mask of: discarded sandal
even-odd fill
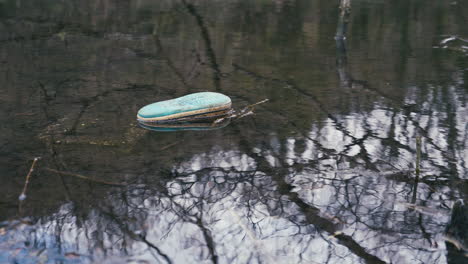
[[[211,119],[227,114],[231,107],[231,99],[227,96],[219,93],[211,92],[199,92],[173,99],[154,103],[145,106],[138,111],[137,118],[139,122],[156,122],[160,123],[183,122],[207,119]]]

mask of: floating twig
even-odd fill
[[[45,170],[59,174],[67,176],[70,176],[86,180],[94,182],[101,184],[116,186],[127,186],[127,184],[125,183],[121,183],[111,182],[95,179],[79,174],[68,172],[60,171],[53,169],[49,168],[45,168]]]
[[[254,107],[258,105],[269,101],[269,99],[265,99],[258,102],[247,106],[238,111],[232,110],[229,112],[228,112],[227,116],[219,118],[213,121],[212,126],[221,122],[227,119],[239,119],[246,116],[254,114]]]
[[[35,157],[33,161],[29,171],[26,177],[24,185],[22,192],[19,196],[18,198],[21,202],[22,201],[26,199],[26,194],[28,185],[30,181],[32,173],[37,162],[40,158],[41,157]]]
[[[266,99],[262,100],[256,103],[246,106],[244,109],[247,108],[252,108],[252,107],[257,105],[262,104],[269,101],[269,99]]]
[[[27,190],[31,177],[32,173],[37,162],[40,158],[41,157],[35,157],[33,161],[29,171],[26,177],[23,189],[21,193],[18,198],[19,202],[18,209],[19,214],[23,213],[22,212],[22,207],[23,201],[27,198],[26,194]]]

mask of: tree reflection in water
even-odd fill
[[[218,262],[229,263],[276,262],[336,262],[343,259],[352,262],[407,262],[415,259],[424,263],[443,261],[445,257],[443,233],[449,218],[452,198],[462,195],[466,180],[458,180],[458,184],[448,187],[450,175],[465,175],[463,151],[453,149],[438,127],[431,125],[442,123],[438,115],[420,115],[418,123],[405,117],[414,115],[382,109],[376,109],[367,113],[338,116],[324,121],[321,128],[314,124],[305,137],[300,136],[281,139],[273,133],[253,145],[243,134],[241,124],[232,124],[240,136],[237,150],[225,150],[218,147],[179,162],[166,172],[165,181],[157,182],[150,173],[136,176],[125,188],[106,188],[108,197],[89,205],[74,201],[63,205],[57,213],[42,219],[32,227],[19,225],[8,231],[8,243],[31,241],[30,247],[44,252],[33,251],[28,253],[42,255],[53,249],[63,253],[76,252],[83,261],[125,254],[129,259],[156,260],[163,262]],[[419,129],[425,130],[424,137],[424,160],[418,188],[414,187],[413,164],[415,157],[414,133]],[[452,104],[459,114],[464,111],[462,103],[452,92]],[[417,190],[417,205],[410,204],[413,190]],[[463,129],[463,116],[454,126]],[[96,190],[89,185],[90,196]],[[461,130],[458,135],[466,135],[466,130]],[[334,126],[337,119],[343,126]]]

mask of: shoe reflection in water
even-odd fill
[[[213,130],[222,128],[227,126],[231,121],[229,117],[225,115],[225,118],[221,117],[214,119],[209,119],[201,121],[183,122],[164,123],[144,122],[138,121],[139,124],[142,128],[154,131],[163,132],[169,132],[191,130]]]

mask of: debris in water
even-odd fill
[[[260,104],[262,104],[269,101],[269,99],[265,99],[258,102],[247,106],[243,108],[239,111],[231,110],[228,114],[227,116],[216,119],[213,123],[213,125],[217,124],[224,121],[226,119],[239,119],[246,116],[254,114],[254,106],[256,106]]]
[[[187,122],[210,119],[225,115],[231,109],[231,99],[227,96],[219,93],[211,92],[202,92],[198,93],[195,93],[169,100],[153,103],[145,106],[138,111],[137,118],[139,122],[171,123],[176,122]]]
[[[29,171],[26,177],[24,186],[22,192],[19,196],[18,199],[19,201],[23,201],[27,198],[26,194],[28,185],[29,184],[32,173],[37,162],[40,158],[41,157],[35,157],[33,161]]]

